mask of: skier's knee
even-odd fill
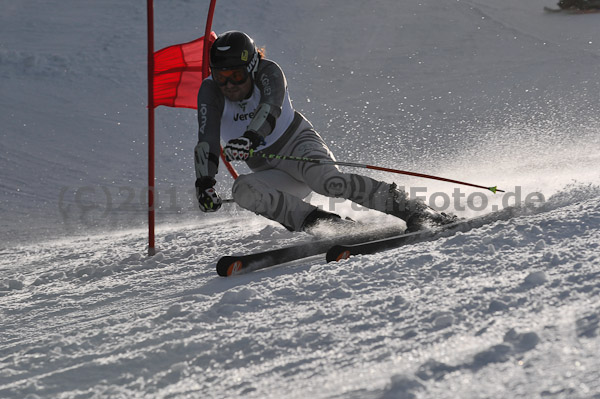
[[[347,178],[342,174],[338,174],[327,177],[325,175],[323,179],[319,179],[312,181],[307,182],[309,186],[313,191],[317,193],[328,197],[341,198],[345,198],[348,192],[349,182]]]
[[[256,191],[253,187],[253,180],[256,180],[250,175],[239,175],[234,182],[232,188],[232,196],[235,202],[242,207],[247,209],[252,208],[252,205],[256,203]]]

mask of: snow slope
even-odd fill
[[[256,397],[379,398],[589,398],[600,397],[599,325],[600,159],[598,15],[544,15],[544,1],[342,1],[267,2],[253,7],[240,0],[218,3],[213,30],[244,29],[285,69],[295,107],[312,121],[341,160],[365,162],[498,186],[522,196],[538,192],[544,200],[532,207],[516,206],[516,218],[434,241],[326,265],[320,256],[225,280],[215,275],[214,262],[222,254],[257,251],[308,239],[232,206],[210,216],[199,214],[189,194],[193,175],[191,152],[197,136],[194,110],[157,109],[157,176],[161,208],[158,213],[158,256],[145,257],[145,3],[129,1],[0,1],[0,134],[0,226],[0,398]],[[155,4],[157,48],[202,36],[208,4],[179,0]],[[450,209],[464,217],[515,204],[515,194],[475,196],[473,190],[462,188],[458,209]],[[410,187],[421,187],[427,197],[453,194],[453,185],[381,174],[370,175]],[[316,196],[310,200],[357,219],[393,223],[389,218]],[[232,180],[222,170],[218,189],[226,196]]]

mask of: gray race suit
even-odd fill
[[[196,177],[215,177],[219,165],[220,144],[241,136],[248,130],[259,133],[266,141],[256,149],[265,153],[330,160],[335,158],[322,138],[302,115],[293,109],[289,97],[286,80],[280,67],[271,60],[261,59],[255,76],[251,97],[235,103],[224,97],[216,83],[210,77],[204,80],[199,91],[198,102],[199,140],[195,150],[195,163]],[[280,223],[288,229],[294,231],[302,230],[306,218],[316,207],[302,200],[313,191],[328,197],[344,198],[369,208],[392,214],[393,200],[389,184],[355,174],[343,173],[334,165],[325,165],[286,160],[251,157],[246,161],[253,173],[239,176],[235,181],[232,188],[233,198],[241,207]]]

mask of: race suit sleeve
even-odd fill
[[[261,60],[255,79],[255,85],[259,88],[261,95],[260,103],[255,112],[255,116],[249,125],[247,130],[257,133],[264,138],[272,132],[275,127],[276,119],[280,116],[285,96],[287,83],[284,74],[278,64],[269,60]]]
[[[196,178],[210,177],[214,178],[218,170],[220,150],[220,130],[221,118],[224,107],[224,100],[217,85],[214,81],[208,79],[203,81],[198,94],[198,142],[195,148],[194,154]]]

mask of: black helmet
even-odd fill
[[[220,35],[211,46],[210,53],[210,68],[224,70],[242,66],[246,66],[246,70],[253,77],[258,67],[259,55],[255,43],[249,36],[242,32],[238,31],[229,31]]]

